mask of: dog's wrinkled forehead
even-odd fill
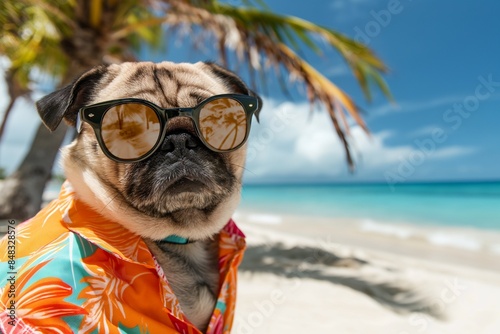
[[[158,63],[125,63],[118,65],[112,65],[107,68],[107,72],[100,81],[92,99],[92,103],[121,98],[138,98],[147,100],[165,108],[178,107],[191,107],[211,96],[219,94],[230,93],[229,89],[225,86],[223,81],[210,74],[205,63],[190,64],[186,63],[177,64],[168,62]]]
[[[78,111],[81,107],[96,103],[115,99],[128,98],[138,98],[150,101],[164,108],[181,107],[193,107],[203,100],[214,95],[229,93],[252,95],[259,99],[259,107],[261,101],[259,97],[246,86],[241,79],[232,72],[213,63],[198,62],[197,64],[164,62],[160,63],[144,62],[131,62],[119,64],[96,67],[83,74],[73,83],[40,99],[37,103],[37,108],[42,121],[51,131],[55,130],[64,118],[70,126],[75,126]]]

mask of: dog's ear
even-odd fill
[[[98,66],[83,74],[71,84],[64,87],[44,97],[36,102],[36,106],[43,123],[50,131],[54,131],[59,125],[63,117],[70,126],[75,126],[77,113],[80,107],[84,106],[92,97],[96,85],[100,80],[106,71],[106,66]]]
[[[246,85],[236,74],[231,71],[224,68],[212,62],[204,62],[208,66],[211,73],[213,75],[223,82],[223,83],[231,92],[236,93],[252,96],[257,98],[258,102],[258,108],[254,113],[256,117],[257,121],[259,121],[259,115],[262,108],[263,103],[261,98],[253,90],[249,89]]]

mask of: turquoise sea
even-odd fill
[[[493,182],[432,183],[402,184],[392,189],[386,184],[343,184],[275,185],[244,185],[239,210],[267,214],[313,216],[331,218],[349,218],[387,223],[406,223],[431,226],[467,227],[500,230],[500,181]],[[54,181],[49,184],[45,195],[47,201],[57,197],[61,183]]]
[[[433,183],[401,184],[392,189],[386,184],[279,185],[245,185],[243,189],[240,210],[245,211],[272,214],[295,214],[299,215],[338,218],[368,219],[388,223],[409,223],[421,225],[441,225],[453,227],[470,227],[500,230],[500,182],[463,182],[461,183]]]

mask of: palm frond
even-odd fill
[[[57,77],[62,77],[70,64],[78,64],[81,70],[105,61],[118,61],[135,59],[130,49],[138,48],[145,44],[156,46],[162,45],[167,28],[176,33],[188,31],[193,34],[192,47],[200,47],[211,36],[223,62],[227,62],[226,50],[231,50],[240,61],[248,63],[251,79],[256,78],[254,73],[273,66],[283,87],[282,71],[287,72],[289,77],[303,84],[311,106],[322,103],[330,116],[335,129],[345,148],[349,166],[353,165],[348,142],[349,128],[348,115],[366,131],[368,130],[360,114],[359,109],[346,93],[320,73],[300,56],[302,48],[310,49],[320,56],[327,48],[337,50],[351,69],[367,99],[371,99],[371,86],[378,87],[386,97],[391,98],[390,92],[382,76],[387,69],[383,63],[368,47],[333,30],[296,17],[272,13],[262,0],[243,0],[243,6],[237,7],[215,0],[20,0],[13,2],[3,1],[0,6],[0,21],[4,30],[0,37],[0,54],[6,55],[16,73],[29,73],[35,68],[49,72]]]
[[[89,3],[90,8],[89,12],[89,18],[90,24],[92,27],[97,28],[101,23],[102,16],[103,12],[103,5],[102,0],[90,0]]]
[[[381,60],[366,46],[332,30],[295,17],[283,16],[264,10],[246,7],[235,7],[215,1],[163,0],[169,6],[163,17],[157,19],[170,27],[192,27],[191,32],[196,33],[195,25],[204,33],[210,32],[215,38],[220,53],[224,54],[224,47],[233,50],[240,60],[247,60],[255,71],[263,70],[266,64],[277,68],[282,67],[288,72],[290,76],[305,85],[307,96],[311,106],[317,103],[323,104],[329,114],[337,134],[344,145],[347,161],[350,167],[354,167],[348,140],[349,132],[349,123],[346,118],[347,114],[368,133],[368,129],[362,118],[358,107],[347,94],[315,69],[292,49],[297,50],[300,43],[320,54],[322,50],[318,36],[339,52],[351,68],[367,98],[371,99],[370,84],[374,84],[390,99],[390,92],[381,75],[388,70]]]
[[[372,81],[389,99],[391,96],[380,74],[387,71],[386,67],[380,59],[367,47],[361,43],[355,41],[344,35],[334,31],[332,29],[315,24],[297,17],[280,15],[269,11],[245,7],[236,7],[218,3],[211,8],[206,8],[214,13],[224,15],[235,19],[239,27],[251,31],[266,32],[270,27],[275,34],[267,34],[278,41],[292,46],[297,50],[297,39],[304,43],[309,48],[319,54],[321,54],[321,48],[316,37],[320,37],[332,47],[338,51],[354,72],[367,98],[370,100],[371,98],[368,82]]]

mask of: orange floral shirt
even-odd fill
[[[52,202],[33,218],[9,230],[7,235],[0,241],[0,280],[5,286],[0,287],[0,332],[7,333],[180,333],[192,334],[200,332],[185,316],[163,272],[141,237],[128,231],[107,217],[102,216],[80,201],[76,199],[70,185],[67,181],[63,186],[58,199]],[[244,236],[231,219],[219,235],[219,254],[220,290],[217,303],[212,315],[207,333],[229,333],[233,322],[236,294],[237,267],[241,261],[245,247]]]

